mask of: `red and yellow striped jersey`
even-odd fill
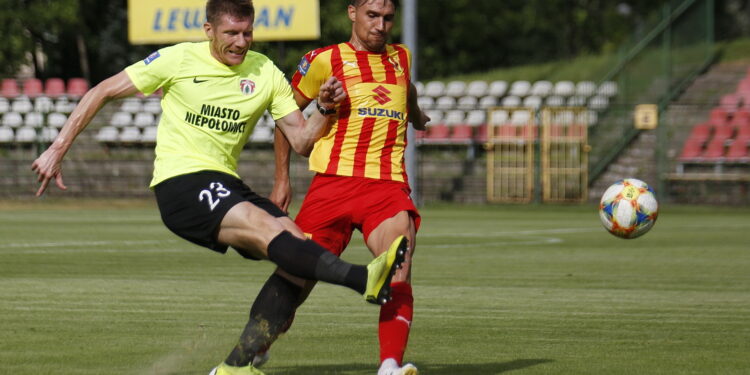
[[[407,140],[406,133],[411,54],[405,46],[400,44],[388,44],[384,53],[356,51],[350,43],[342,43],[311,51],[302,58],[292,80],[292,85],[299,93],[312,100],[317,97],[320,85],[331,76],[336,77],[343,85],[348,97],[339,105],[337,121],[323,137],[317,141],[309,160],[310,170],[331,175],[363,177],[386,180],[407,181],[404,163],[404,152]]]

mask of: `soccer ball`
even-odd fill
[[[600,218],[605,228],[614,235],[626,239],[636,238],[646,233],[653,227],[658,215],[658,204],[653,190],[643,181],[632,178],[626,178],[615,183],[608,188],[602,196],[599,207]]]

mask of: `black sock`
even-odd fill
[[[250,311],[250,317],[238,343],[225,361],[228,365],[242,367],[246,366],[251,363],[256,354],[267,350],[280,334],[284,332],[293,319],[302,289],[285,278],[274,273],[268,279],[256,298]]]
[[[272,240],[268,246],[268,258],[280,267],[291,274],[307,279],[318,280],[351,288],[361,294],[365,293],[367,278],[367,270],[366,266],[355,265],[342,260],[313,241],[299,239],[286,230]]]

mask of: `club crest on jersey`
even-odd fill
[[[248,79],[243,79],[241,80],[240,81],[240,88],[241,92],[245,95],[249,95],[253,93],[255,88],[255,84],[252,80]]]
[[[306,75],[311,65],[306,56],[303,56],[300,61],[297,68],[299,72],[302,76]]]
[[[146,58],[143,60],[146,65],[150,64],[152,62],[159,57],[160,57],[160,53],[157,51],[155,51]]]

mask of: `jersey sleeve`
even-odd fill
[[[299,109],[295,100],[289,83],[283,73],[275,66],[273,66],[273,72],[274,76],[273,83],[274,87],[273,94],[268,110],[275,121]]]
[[[125,68],[126,73],[139,91],[147,95],[151,94],[170,81],[176,72],[184,50],[176,45],[157,50],[148,56],[148,57]]]
[[[319,52],[319,50],[314,50],[303,56],[292,79],[292,86],[308,100],[312,100],[317,97],[320,87],[331,75],[332,70],[331,66]]]

